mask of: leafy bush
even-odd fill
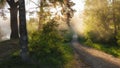
[[[120,31],[119,31],[116,37],[117,39],[117,43],[120,47]]]
[[[97,43],[92,42],[89,38],[87,41],[81,42],[87,46],[94,48],[98,50],[100,50],[107,53],[112,55],[116,57],[120,57],[120,48],[117,46],[111,45],[109,44]]]
[[[91,39],[87,39],[87,42],[86,40],[85,45],[92,46],[93,46],[93,43]]]
[[[30,40],[30,46],[32,57],[37,60],[38,60],[39,63],[44,66],[46,65],[50,68],[52,67],[53,68],[63,68],[64,64],[65,64],[72,59],[72,49],[67,45],[63,44],[64,40],[64,39],[61,35],[57,29],[58,23],[53,20],[51,20],[51,21],[43,25],[43,30],[39,32],[36,32],[31,35],[32,36]]]

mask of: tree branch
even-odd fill
[[[10,0],[6,0],[9,5],[11,4]]]
[[[18,1],[15,3],[17,7],[19,5],[19,1]]]
[[[37,6],[40,7],[40,5],[35,3],[35,2],[31,0],[29,0]]]
[[[14,4],[15,4],[14,0],[6,0],[11,8],[13,5]]]

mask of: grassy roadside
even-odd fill
[[[57,67],[46,65],[47,66],[43,65],[42,65],[35,61],[28,63],[22,61],[19,55],[19,51],[16,51],[8,55],[9,58],[5,60],[0,63],[0,68],[42,68],[40,67],[45,68],[58,68],[58,67]],[[75,59],[74,54],[73,56],[73,51],[70,49],[72,48],[68,46],[71,44],[67,43],[63,43],[65,44],[65,51],[66,49],[69,53],[70,54],[65,56],[69,56],[72,57],[68,59],[70,59],[68,63],[63,66],[65,67],[64,68],[74,68],[76,66],[77,62]],[[6,46],[10,44],[7,42],[12,42],[8,40],[9,41],[0,42],[3,44],[7,43],[6,44]],[[29,54],[35,57],[36,56],[32,54],[34,53],[31,53]],[[40,58],[43,59],[47,59],[45,58]],[[59,68],[62,68],[63,68],[63,67],[60,67]],[[33,57],[30,58],[33,59]]]
[[[120,58],[120,47],[118,46],[113,45],[115,44],[111,44],[107,43],[109,44],[100,43],[96,43],[91,41],[90,39],[86,40],[82,38],[79,38],[79,42],[84,45],[90,47],[91,47],[98,50],[105,52],[114,56],[115,57],[116,57]]]
[[[55,52],[45,54],[45,53],[43,54],[47,55],[43,57],[44,58],[39,57],[38,58],[35,54],[39,55],[38,52],[41,52],[39,51],[35,52],[30,50],[30,56],[33,61],[29,63],[26,63],[22,61],[19,55],[19,50],[18,48],[16,49],[16,45],[18,45],[18,41],[15,42],[15,40],[9,40],[0,42],[1,43],[0,46],[4,46],[4,48],[8,48],[6,49],[2,49],[5,51],[3,52],[2,50],[2,54],[3,53],[7,51],[7,49],[10,49],[9,53],[10,52],[12,52],[8,55],[6,56],[10,58],[6,59],[0,63],[0,68],[74,68],[76,66],[77,62],[75,59],[74,54],[69,42],[71,41],[69,41],[70,39],[68,40],[63,43],[62,49],[63,47],[62,51],[59,51],[59,52],[63,53],[61,52],[65,52],[65,54],[63,56],[59,54],[59,56],[55,56],[57,55],[53,53],[58,51],[54,50],[56,51],[53,51]],[[63,62],[63,66],[65,67],[56,67],[54,63],[51,67],[51,65],[41,65],[41,61],[40,64],[38,61],[34,60],[34,58],[38,60],[42,59],[46,60],[46,58],[50,58],[51,55],[51,59],[56,60],[58,59],[58,61],[55,61],[56,62],[61,62],[59,61],[64,60],[66,61],[67,59],[67,63],[64,64]],[[45,63],[50,63],[54,61],[46,61],[48,62],[46,62],[45,60]],[[64,57],[62,58],[59,60],[60,56],[61,57]],[[38,47],[34,49],[36,50],[34,51],[36,51]],[[13,52],[14,49],[18,51],[15,51]],[[11,47],[9,48],[9,46],[12,46],[12,49]],[[31,49],[30,45],[29,48]],[[46,54],[50,54],[48,55]],[[41,53],[40,55],[41,56]],[[48,56],[50,57],[47,57]]]

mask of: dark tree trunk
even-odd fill
[[[20,33],[19,31],[20,35],[20,41],[21,51],[20,55],[21,57],[24,61],[28,61],[29,60],[28,55],[29,55],[28,50],[28,39],[26,25],[26,19],[25,6],[25,1],[23,0],[19,0],[19,18],[20,24],[19,25],[19,29]]]
[[[17,14],[18,10],[17,5],[18,7],[18,2],[16,2],[13,0],[6,0],[10,7],[10,24],[11,30],[10,39],[15,39],[19,38],[18,27]]]
[[[11,18],[10,22],[11,30],[10,39],[15,39],[19,38],[18,32],[18,28],[17,15],[17,11],[18,11],[17,7],[13,8],[10,8],[10,14]]]

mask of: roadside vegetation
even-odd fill
[[[87,46],[92,47],[99,50],[103,51],[112,55],[116,57],[120,57],[120,27],[119,29],[120,25],[120,14],[119,10],[120,6],[120,1],[112,0],[113,1],[104,0],[100,0],[102,1],[96,0],[92,1],[90,0],[86,0],[85,3],[85,8],[84,12],[83,21],[85,25],[85,29],[83,34],[81,36],[80,34],[79,41],[82,43]]]
[[[116,46],[115,44],[106,43],[94,42],[93,41],[89,39],[87,40],[88,39],[79,38],[79,42],[85,46],[93,48],[107,53],[112,55],[112,56],[120,58],[120,46]]]
[[[19,50],[15,52],[10,53],[9,55],[10,55],[8,59],[2,63],[0,63],[0,68],[5,68],[9,67],[16,68],[40,68],[38,67],[47,68],[69,68],[73,66],[74,66],[74,54],[72,49],[70,45],[71,39],[71,35],[72,35],[70,31],[66,30],[60,31],[58,28],[59,24],[56,21],[52,20],[43,25],[43,29],[41,30],[36,30],[36,28],[33,28],[28,30],[29,36],[29,43],[30,59],[31,59],[29,64],[29,62],[26,63],[22,61],[19,55]],[[28,29],[29,27],[32,24],[28,24]],[[32,26],[34,27],[37,25]]]
[[[73,59],[73,53],[71,48],[69,44],[70,40],[69,42],[64,42],[65,38],[61,35],[63,35],[60,31],[59,32],[57,28],[58,26],[57,22],[56,22],[53,20],[51,20],[51,21],[43,25],[43,30],[41,30],[37,32],[33,32],[30,37],[30,46],[31,56],[40,63],[40,64],[46,66],[44,65],[48,65],[47,67],[55,68],[56,66],[56,68],[60,67],[60,68],[64,67],[65,63],[66,64]]]

